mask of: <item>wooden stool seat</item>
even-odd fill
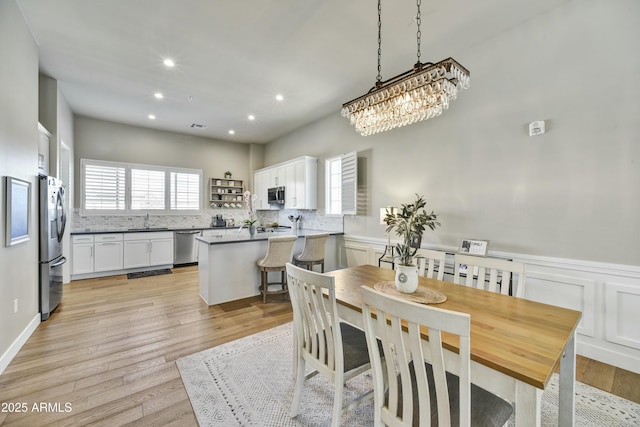
[[[267,295],[276,294],[288,294],[288,289],[286,279],[286,265],[291,259],[294,244],[298,236],[278,236],[269,238],[266,256],[257,262],[258,267],[261,273],[261,283],[259,289],[263,297],[263,303],[266,303],[266,299]],[[268,274],[271,272],[281,272],[281,280],[278,282],[268,282]],[[270,290],[269,286],[280,286],[280,289]]]

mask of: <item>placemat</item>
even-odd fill
[[[385,281],[383,282],[379,282],[374,285],[374,289],[393,296],[400,297],[409,301],[425,304],[435,304],[444,302],[448,299],[443,293],[425,287],[419,286],[415,292],[409,294],[398,291],[393,281]]]

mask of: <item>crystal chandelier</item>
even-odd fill
[[[412,69],[383,82],[381,75],[381,0],[378,0],[378,73],[375,86],[365,95],[343,104],[341,114],[350,120],[360,134],[365,136],[403,126],[438,116],[449,107],[450,100],[455,100],[459,89],[468,89],[470,82],[470,72],[451,57],[436,63],[420,63],[421,19],[421,0],[417,0],[417,62]]]

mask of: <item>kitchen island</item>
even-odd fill
[[[252,237],[246,229],[239,232],[228,232],[222,235],[197,237],[199,254],[198,259],[200,297],[209,305],[213,305],[248,297],[259,295],[260,275],[256,262],[265,256],[269,237],[276,236],[290,235],[292,230],[257,233]],[[327,241],[325,255],[325,271],[337,269],[337,249],[336,238],[343,232],[330,232],[330,237]],[[322,233],[327,231],[306,229],[297,231],[298,240],[294,244],[293,255],[301,252],[304,244],[304,236],[312,234]]]

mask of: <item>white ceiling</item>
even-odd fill
[[[55,79],[74,113],[116,122],[245,143],[267,143],[303,125],[340,110],[341,104],[363,94],[374,85],[377,72],[377,3],[372,0],[44,0],[16,0],[39,46],[41,71]],[[422,7],[422,62],[434,62],[452,56],[471,71],[473,88],[473,68],[464,62],[466,51],[569,0],[447,0],[442,2],[424,1]],[[385,80],[409,69],[416,61],[415,2],[406,0],[387,1],[383,2],[382,76]],[[172,70],[162,66],[165,57],[172,57],[177,65]],[[206,125],[205,129],[191,129],[191,123]],[[284,102],[275,102],[276,93],[284,94]],[[166,97],[159,101],[152,96],[159,91]],[[251,123],[246,117],[253,113],[257,119]],[[147,118],[151,113],[158,117],[153,122]],[[235,129],[235,135],[228,135],[229,129]]]

